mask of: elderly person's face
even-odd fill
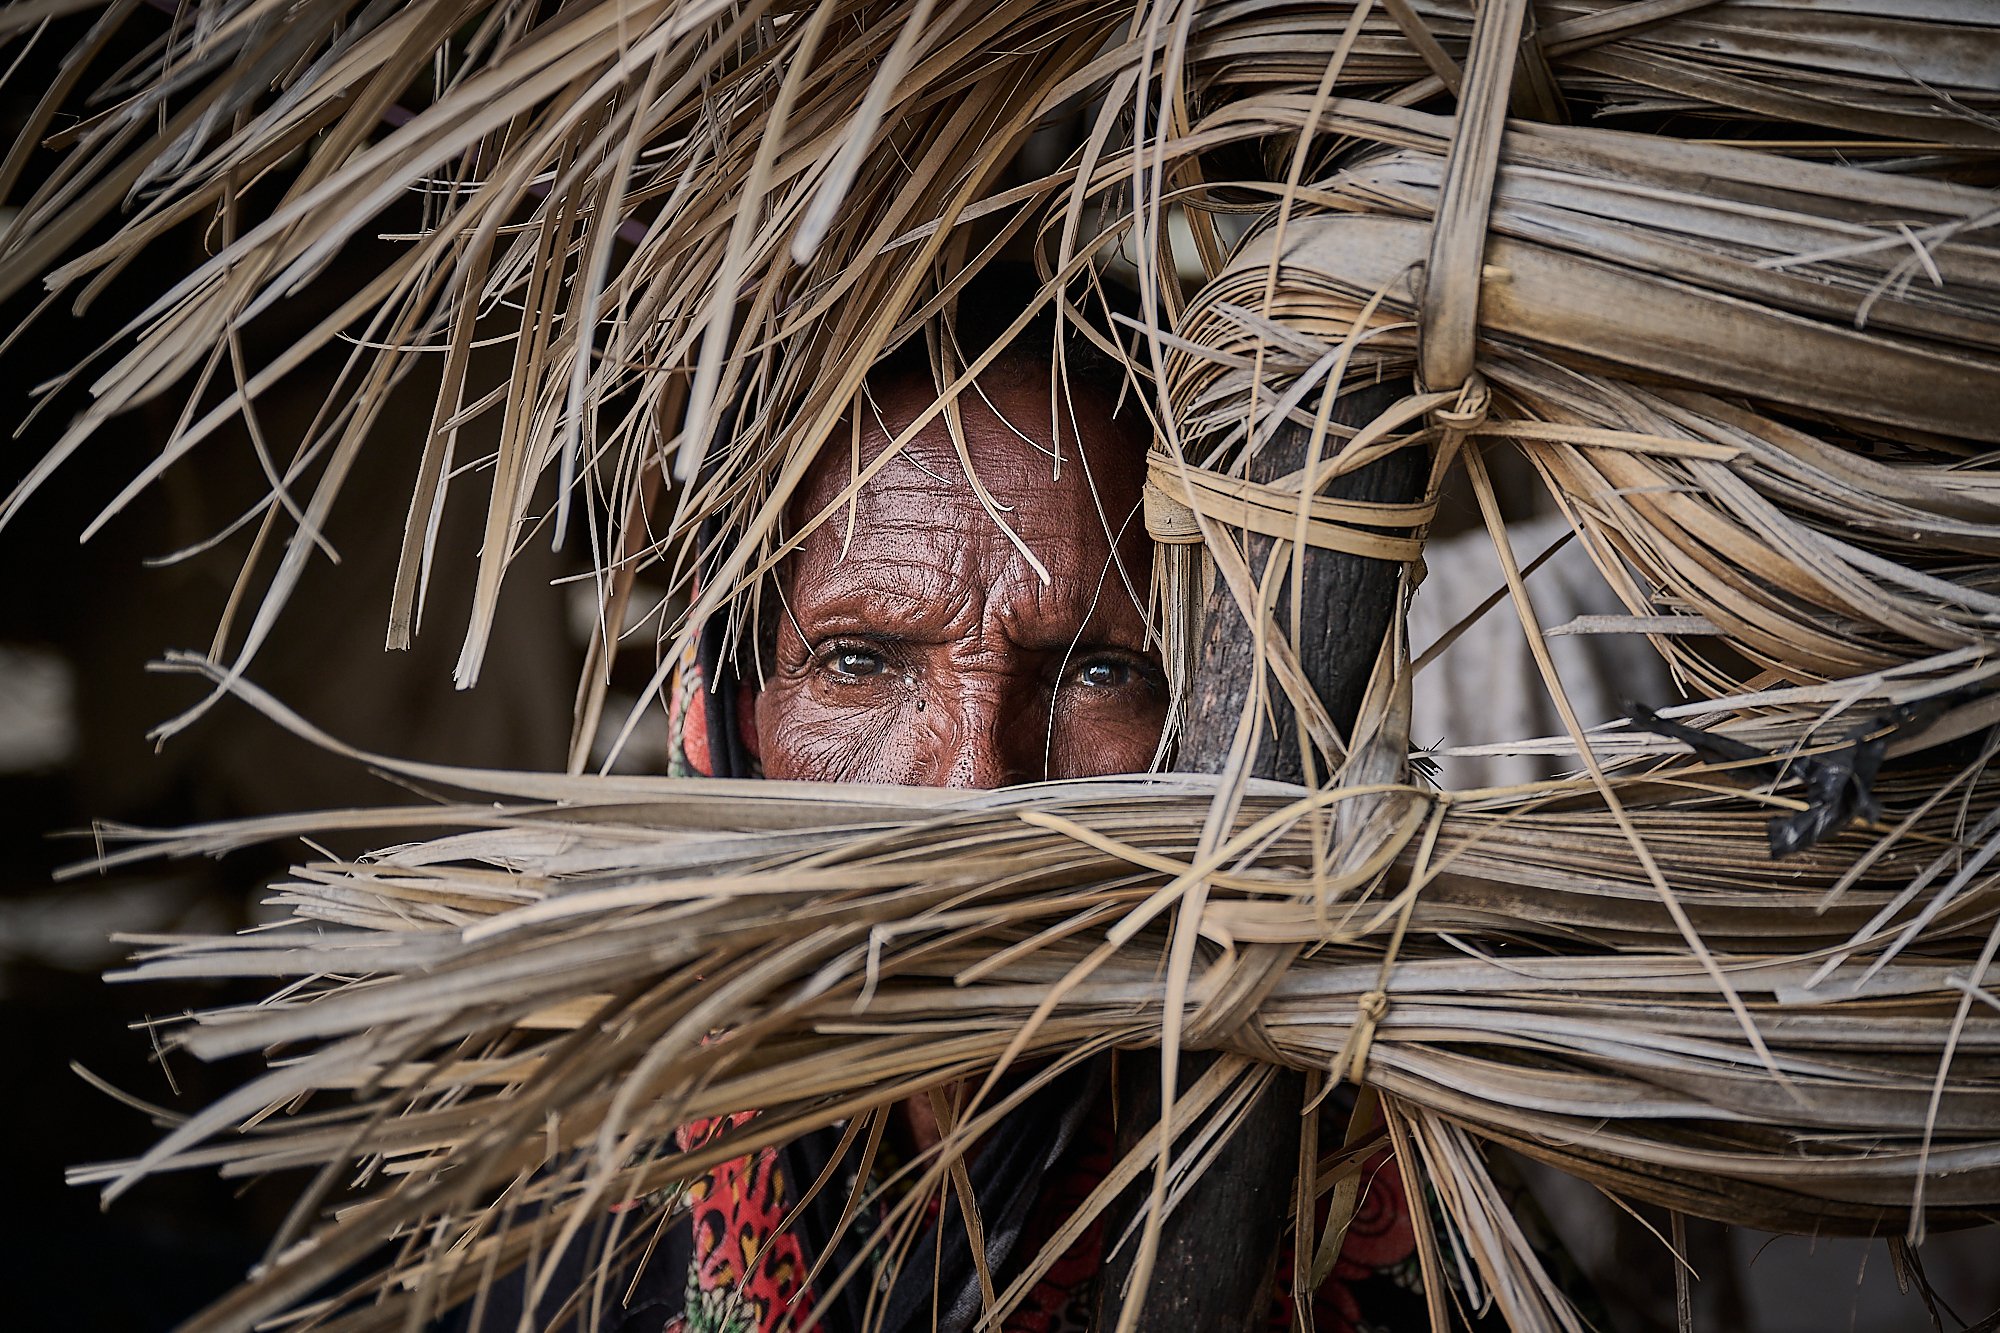
[[[756,705],[756,729],[765,772],[773,778],[986,788],[1019,782],[1144,770],[1153,755],[1165,719],[1165,690],[1132,589],[1145,596],[1151,549],[1140,514],[1144,442],[1110,420],[1110,402],[1094,391],[1074,392],[1080,442],[1063,423],[1061,478],[1056,478],[1048,373],[1011,366],[961,398],[965,434],[981,480],[1050,575],[1046,584],[980,505],[939,416],[859,492],[849,545],[845,507],[809,535],[782,574],[775,657]],[[906,378],[874,388],[880,422],[864,407],[861,457],[871,460],[933,400],[927,380]],[[814,462],[792,511],[807,519],[832,504],[850,478],[849,451],[839,439]]]

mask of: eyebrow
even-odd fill
[[[790,600],[802,631],[808,626],[820,635],[845,632],[890,633],[935,630],[957,618],[960,610],[950,588],[941,595],[929,592],[919,594],[865,577],[833,584],[816,592],[811,601],[803,604],[795,593]]]

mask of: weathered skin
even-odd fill
[[[1051,575],[1046,585],[980,505],[939,415],[858,494],[851,546],[845,508],[809,535],[783,574],[775,651],[755,710],[759,747],[767,777],[974,788],[1144,770],[1152,758],[1164,722],[1165,694],[1142,614],[1127,586],[1145,595],[1151,549],[1140,514],[1144,442],[1102,395],[1082,386],[1072,390],[1083,450],[1064,420],[1060,477],[1055,476],[1048,367],[1011,359],[996,366],[962,402],[964,430],[981,480]],[[873,387],[878,414],[864,410],[860,457],[870,461],[933,400],[927,379],[907,377]],[[793,506],[794,530],[835,500],[851,475],[848,441],[842,437],[817,459]],[[1124,576],[1112,562],[1114,532]]]

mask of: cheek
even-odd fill
[[[858,757],[880,729],[881,719],[873,710],[830,710],[801,682],[779,679],[770,681],[757,699],[756,725],[764,773],[769,778],[783,780],[828,781],[849,780]]]
[[[1060,779],[1143,772],[1151,765],[1164,725],[1167,707],[1164,698],[1147,690],[1134,697],[1081,701],[1066,697],[1058,700],[1050,760],[1050,777]]]
[[[913,756],[923,752],[927,735],[924,715],[898,701],[863,706],[826,700],[806,682],[774,678],[759,696],[754,715],[765,777],[778,780],[923,785]]]

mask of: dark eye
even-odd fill
[[[1110,690],[1122,689],[1144,682],[1150,682],[1151,676],[1140,664],[1124,657],[1107,655],[1088,658],[1078,664],[1070,674],[1074,682],[1089,689]]]
[[[858,680],[880,675],[888,671],[888,665],[882,653],[861,645],[832,645],[826,651],[821,661],[836,675],[847,679]]]

